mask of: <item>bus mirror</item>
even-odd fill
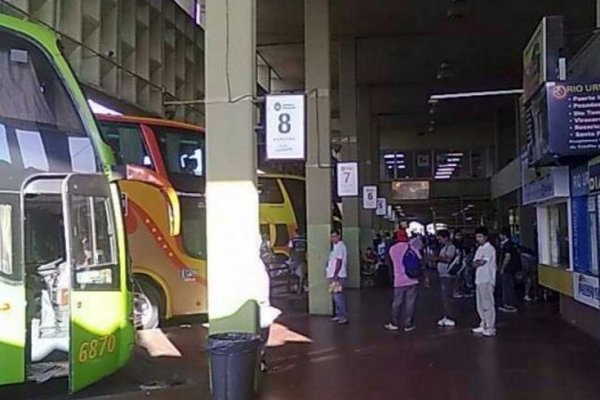
[[[179,198],[173,186],[165,179],[149,168],[128,164],[126,167],[126,180],[146,183],[159,188],[166,198],[168,206],[170,231],[170,236],[178,236],[181,231],[181,215]]]
[[[170,232],[171,236],[176,236],[180,234],[181,228],[181,218],[179,198],[176,192],[172,187],[162,189],[168,199],[169,209]]]

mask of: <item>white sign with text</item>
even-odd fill
[[[599,278],[592,276],[579,273],[573,273],[574,293],[574,297],[577,301],[600,310],[600,285]]]
[[[363,189],[363,209],[370,210],[377,209],[377,186],[364,186]]]
[[[375,212],[377,216],[386,216],[387,212],[387,202],[386,198],[378,198],[377,201],[376,210]]]
[[[305,157],[305,95],[268,95],[266,98],[266,148],[267,158],[273,160],[303,160]]]
[[[341,162],[337,164],[337,190],[338,196],[343,197],[354,197],[358,196],[358,163],[354,162]]]

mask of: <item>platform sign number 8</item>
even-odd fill
[[[297,160],[304,159],[305,154],[305,132],[304,95],[268,95],[266,98],[266,147],[268,159],[287,160]]]
[[[291,118],[290,114],[286,113],[283,113],[279,115],[279,123],[278,128],[280,133],[285,134],[286,134],[290,133],[291,129]]]

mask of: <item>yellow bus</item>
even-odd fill
[[[207,313],[205,181],[205,145],[204,130],[195,126],[167,120],[135,117],[98,115],[103,137],[112,148],[125,179],[120,182],[129,249],[135,284],[135,310],[142,329],[156,328],[161,320],[183,315]],[[287,258],[289,240],[297,228],[304,229],[304,179],[294,176],[259,174],[261,231],[269,234],[276,254],[281,262]]]

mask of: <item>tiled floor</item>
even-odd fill
[[[558,318],[555,304],[528,305],[517,315],[499,315],[498,336],[494,338],[474,337],[469,330],[477,322],[472,299],[457,300],[457,328],[437,328],[441,308],[435,290],[421,291],[418,307],[417,330],[410,333],[388,333],[381,328],[388,321],[390,298],[386,291],[367,291],[351,293],[350,301],[353,317],[350,326],[335,326],[326,318],[308,317],[300,313],[288,313],[281,321],[288,329],[311,339],[312,343],[290,343],[272,350],[270,356],[273,369],[266,381],[262,400],[330,399],[383,400],[455,400],[533,400],[600,400],[600,343],[584,335]]]
[[[336,326],[327,317],[309,317],[303,311],[306,300],[298,298],[278,302],[286,310],[273,330],[269,355],[271,370],[265,377],[261,400],[388,400],[600,400],[600,343],[586,336],[558,318],[556,304],[533,304],[525,306],[518,315],[499,315],[498,337],[492,338],[474,337],[469,330],[477,322],[472,299],[456,300],[458,326],[454,328],[437,328],[436,324],[441,307],[435,289],[424,290],[419,294],[417,330],[410,333],[391,333],[383,330],[383,325],[388,321],[390,294],[388,290],[369,290],[348,292],[352,320],[349,326]],[[200,327],[173,327],[167,335],[183,354],[182,358],[150,359],[143,357],[127,369],[77,396],[79,398],[138,400],[144,399],[169,400],[208,399],[206,355],[203,350],[204,332]],[[35,395],[28,391],[9,392],[0,389],[0,399],[65,399],[65,395],[49,395],[46,390],[37,387]],[[166,390],[143,393],[138,390],[139,383],[161,379],[178,386]]]

